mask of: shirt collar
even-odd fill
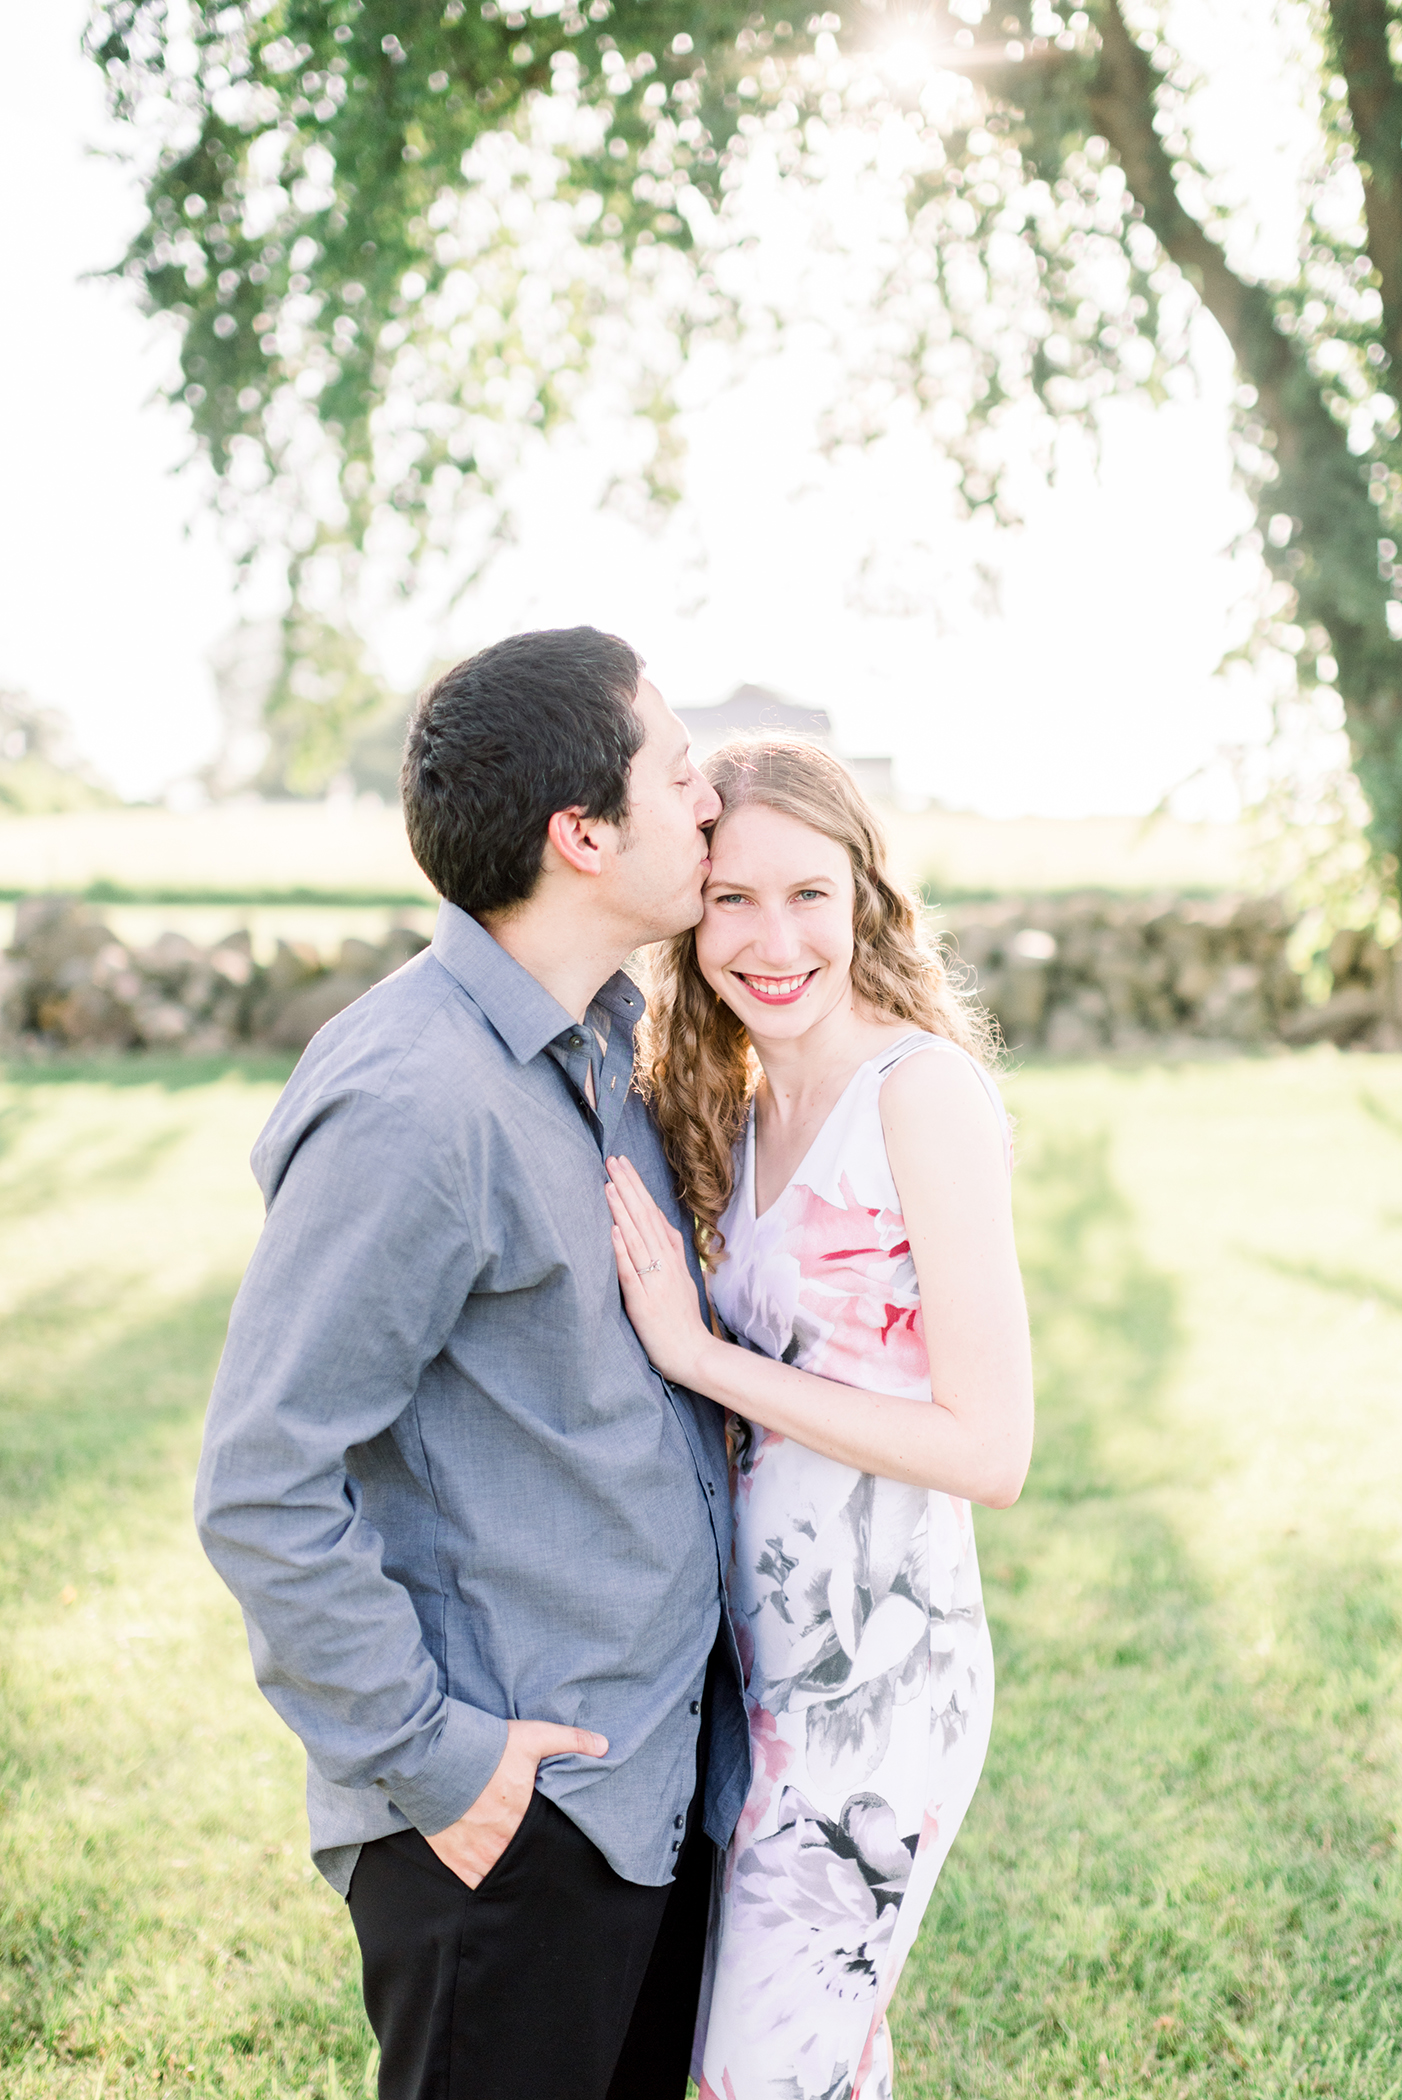
[[[578,1023],[475,919],[445,899],[440,904],[431,946],[436,959],[458,982],[492,1025],[519,1063],[526,1063],[563,1033],[577,1029]],[[596,1000],[631,1037],[645,1010],[642,994],[632,979],[620,970],[596,993]]]

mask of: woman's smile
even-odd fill
[[[817,973],[816,967],[798,975],[781,977],[760,975],[746,971],[737,970],[732,972],[752,995],[769,1005],[790,1004],[802,996]]]

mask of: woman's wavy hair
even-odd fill
[[[788,736],[734,737],[713,754],[701,768],[725,805],[717,826],[738,809],[757,804],[792,817],[844,847],[851,861],[855,890],[852,983],[859,1000],[871,1011],[946,1037],[990,1067],[1000,1051],[995,1026],[954,974],[957,970],[923,926],[920,907],[888,873],[886,843],[876,816],[842,763],[814,744]],[[653,1105],[667,1156],[694,1217],[697,1252],[710,1267],[725,1259],[719,1222],[734,1185],[734,1148],[743,1131],[760,1069],[744,1025],[706,982],[697,964],[694,929],[651,949],[645,963],[649,1010],[640,1036],[639,1083]]]

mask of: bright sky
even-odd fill
[[[830,710],[845,749],[893,754],[907,790],[997,815],[1145,811],[1225,744],[1260,734],[1260,706],[1212,675],[1235,631],[1230,612],[1241,581],[1223,551],[1246,519],[1229,486],[1221,401],[1229,375],[1209,353],[1203,397],[1156,412],[1121,404],[1109,415],[1099,482],[1084,459],[1030,509],[1024,529],[993,541],[937,523],[909,447],[879,446],[863,463],[830,472],[809,451],[814,374],[774,362],[688,420],[688,499],[666,530],[649,535],[593,505],[600,461],[570,438],[530,476],[520,501],[521,537],[440,631],[408,611],[370,637],[388,674],[411,691],[429,663],[520,627],[589,620],[634,640],[669,699],[687,705],[720,698],[745,679]],[[82,746],[125,794],[150,795],[210,757],[218,734],[208,653],[239,616],[230,573],[206,515],[201,476],[178,471],[187,446],[178,417],[149,399],[170,350],[118,286],[79,281],[118,256],[140,213],[124,170],[87,150],[104,132],[100,82],[78,50],[84,0],[7,9],[7,63],[0,89],[0,193],[6,197],[3,279],[21,297],[1,341],[0,680],[68,713]],[[979,610],[973,564],[986,558],[998,574],[997,613]],[[1222,780],[1183,813],[1230,813]]]

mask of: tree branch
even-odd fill
[[[1123,167],[1128,185],[1164,250],[1192,282],[1226,336],[1242,372],[1257,388],[1263,416],[1277,435],[1279,464],[1302,466],[1306,457],[1355,483],[1360,479],[1342,428],[1329,413],[1303,355],[1277,327],[1274,302],[1267,288],[1242,279],[1230,268],[1222,249],[1180,203],[1171,162],[1153,123],[1155,74],[1146,56],[1131,39],[1118,0],[1107,0],[1099,24],[1102,41],[1101,62],[1087,97],[1093,117]]]
[[[1098,22],[1102,42],[1100,64],[1087,95],[1091,114],[1123,168],[1129,188],[1143,210],[1146,221],[1171,259],[1187,274],[1259,389],[1267,376],[1255,369],[1264,362],[1278,366],[1281,378],[1293,359],[1291,347],[1275,328],[1273,302],[1264,288],[1241,280],[1228,265],[1222,249],[1180,203],[1172,165],[1153,123],[1156,76],[1147,57],[1131,39],[1118,0],[1108,0]]]
[[[1128,32],[1118,0],[1106,0],[1099,18],[1102,57],[1088,97],[1093,119],[1115,153],[1147,223],[1170,258],[1187,274],[1227,337],[1240,371],[1257,389],[1261,419],[1275,435],[1277,475],[1265,505],[1299,520],[1295,547],[1267,560],[1296,590],[1301,625],[1318,620],[1331,637],[1354,758],[1374,811],[1373,836],[1386,852],[1402,850],[1402,715],[1398,655],[1385,618],[1386,592],[1378,573],[1378,521],[1361,469],[1300,348],[1279,330],[1270,291],[1240,278],[1179,200],[1170,159],[1153,125],[1155,72]]]
[[[1369,255],[1377,271],[1384,310],[1383,340],[1395,364],[1402,360],[1402,87],[1393,70],[1388,41],[1389,0],[1329,0],[1328,13],[1333,54],[1347,86],[1349,108],[1360,152]]]

